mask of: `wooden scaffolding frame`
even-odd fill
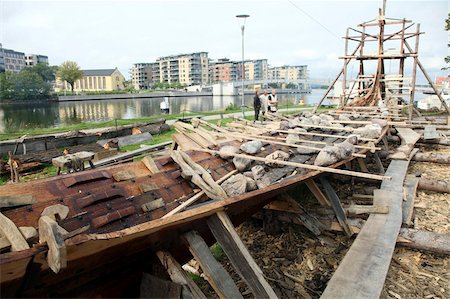
[[[418,66],[435,93],[450,115],[450,109],[431,80],[419,59],[419,46],[420,28],[420,24],[414,24],[411,20],[390,18],[385,18],[385,5],[380,10],[377,18],[357,25],[362,29],[347,28],[345,38],[345,55],[339,58],[344,60],[344,65],[313,111],[314,114],[342,75],[342,93],[339,98],[339,107],[350,106],[376,106],[381,99],[388,109],[401,103],[409,105],[409,120],[411,120],[413,112],[419,113],[414,108],[415,89]],[[398,73],[393,75],[386,72],[385,63],[388,59],[398,61]],[[359,62],[359,70],[355,79],[348,79],[348,65],[353,61]],[[405,77],[405,61],[408,57],[413,59],[412,72],[411,77]],[[371,60],[377,60],[376,70],[374,74],[368,74],[364,64]],[[396,41],[396,48],[386,49],[384,44],[389,41]],[[375,52],[369,52],[367,47],[374,43],[378,44]],[[355,49],[349,54],[349,42],[357,43]],[[408,39],[414,38],[414,48],[409,44]],[[346,90],[349,84],[351,89]]]

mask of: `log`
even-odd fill
[[[396,241],[398,245],[429,252],[441,254],[450,254],[450,234],[441,234],[433,232],[427,231],[408,228],[401,228],[398,237]],[[358,233],[362,228],[366,222],[364,219],[355,218],[349,219],[353,233]],[[325,225],[328,230],[333,231],[337,231],[342,232],[342,229],[338,222],[334,221]]]
[[[418,189],[423,190],[432,191],[442,193],[450,193],[450,182],[441,180],[431,180],[423,178],[419,179]]]
[[[419,162],[427,162],[445,164],[450,164],[450,155],[441,154],[437,153],[422,153],[418,152],[413,156],[412,160]]]

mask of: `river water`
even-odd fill
[[[137,98],[135,99],[120,99],[47,103],[31,103],[9,104],[0,105],[0,133],[7,131],[19,131],[26,128],[51,127],[56,127],[74,123],[99,121],[117,119],[129,119],[160,114],[160,104],[165,98]],[[175,114],[180,113],[200,113],[204,111],[224,110],[227,106],[234,105],[240,107],[241,103],[241,96],[202,96],[200,97],[169,97],[170,112]],[[317,103],[326,90],[320,89],[313,89],[310,94],[279,94],[279,107],[282,108],[288,103],[298,104],[301,98],[307,106]],[[252,107],[253,95],[245,95],[245,102],[247,106]],[[323,104],[329,104],[328,99]]]

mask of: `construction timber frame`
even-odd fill
[[[342,92],[339,98],[339,107],[350,106],[376,106],[381,100],[393,115],[397,113],[393,108],[403,104],[409,105],[409,120],[411,120],[413,112],[420,113],[414,109],[416,77],[418,66],[447,111],[450,115],[450,109],[431,80],[419,59],[419,46],[420,28],[420,24],[414,24],[411,20],[390,18],[385,18],[385,0],[383,9],[379,9],[379,13],[377,18],[357,25],[362,29],[347,28],[345,38],[345,55],[339,58],[344,60],[344,65],[313,111],[315,112],[327,96],[338,80],[342,75]],[[356,78],[348,78],[349,65],[352,61],[359,62],[359,71]],[[411,77],[405,77],[405,62],[406,58],[412,58],[412,72]],[[349,53],[350,43],[356,43],[355,49]],[[414,47],[409,44],[409,39],[414,39]],[[375,69],[374,73],[368,74],[368,69]],[[387,70],[385,61],[390,61]],[[394,66],[395,71],[390,68]]]

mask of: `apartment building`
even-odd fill
[[[85,91],[105,91],[122,90],[125,88],[124,85],[125,78],[117,68],[113,69],[107,69],[87,70],[83,70],[83,77],[75,82],[74,87],[74,91],[80,92]],[[71,90],[70,83],[69,85],[66,81],[62,82],[58,77],[56,81],[55,91],[67,90]]]
[[[210,81],[213,82],[225,82],[236,81],[237,79],[237,73],[236,62],[230,60],[226,58],[218,59],[218,61],[216,62],[210,62],[209,67],[209,71]]]
[[[268,79],[279,80],[283,80],[296,81],[302,79],[306,79],[307,77],[307,65],[292,66],[286,65],[285,66],[275,67],[273,67],[269,68],[268,75]]]
[[[245,60],[244,63],[244,79],[247,80],[264,80],[268,78],[268,64],[267,59],[258,59],[256,60]],[[241,80],[243,75],[242,68],[242,62],[235,62],[236,64],[238,79]]]
[[[5,67],[4,56],[2,44],[0,42],[0,73],[5,71]]]
[[[25,57],[25,65],[28,66],[33,66],[39,63],[43,63],[48,64],[49,62],[48,60],[48,56],[37,54],[26,54]]]
[[[152,63],[134,63],[130,71],[132,84],[136,90],[148,89],[152,81]]]
[[[159,77],[159,82],[171,83],[178,82],[187,85],[192,85],[205,84],[208,82],[209,68],[208,52],[195,52],[197,53],[184,54],[161,57],[155,62],[159,64],[159,74],[156,73],[156,69],[154,69],[155,73],[155,79]]]
[[[25,67],[25,54],[22,52],[20,52],[9,49],[2,48],[2,52],[4,61],[4,67],[5,71],[18,72]]]

